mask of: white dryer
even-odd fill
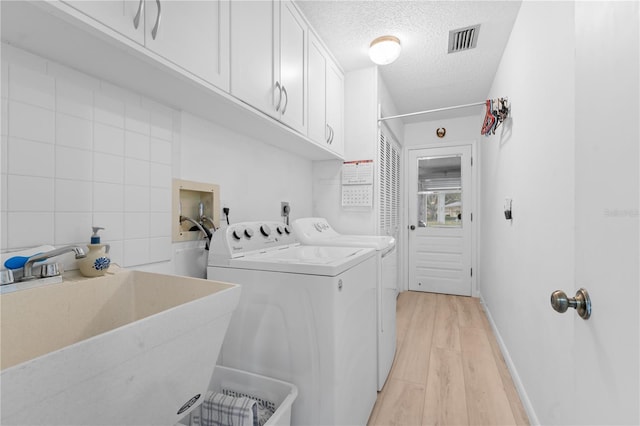
[[[376,400],[376,328],[375,250],[367,248],[301,246],[289,227],[277,222],[246,222],[231,225],[216,232],[210,250],[207,278],[241,284],[242,290],[239,304],[232,317],[221,351],[221,364],[294,383],[298,388],[299,394],[292,408],[292,425],[365,425]]]
[[[385,383],[393,363],[396,350],[396,315],[397,281],[398,272],[397,265],[397,254],[395,238],[388,236],[343,235],[335,231],[324,218],[312,218],[296,219],[292,224],[295,234],[302,244],[320,246],[363,247],[374,248],[376,252],[377,314],[377,389],[381,390]]]

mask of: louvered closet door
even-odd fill
[[[409,246],[409,290],[471,296],[471,274],[471,192],[472,188],[471,165],[471,145],[454,147],[418,149],[410,150],[408,167],[409,173]]]
[[[385,133],[384,129],[380,130],[378,153],[379,197],[378,215],[379,231],[380,235],[389,235],[398,238],[399,225],[400,183],[400,148],[398,144]]]

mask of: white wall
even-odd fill
[[[571,405],[572,393],[565,372],[571,371],[571,355],[572,327],[567,322],[559,321],[549,305],[551,291],[574,286],[574,138],[574,7],[572,2],[523,2],[488,97],[508,97],[512,106],[512,116],[494,136],[481,139],[481,194],[479,284],[481,295],[507,351],[506,357],[515,369],[512,373],[533,422],[544,424],[573,424],[572,411],[579,408]],[[506,197],[513,199],[513,221],[506,221],[503,215],[503,204]]]
[[[406,124],[404,130],[404,147],[409,148],[423,145],[468,142],[477,140],[480,136],[481,121],[475,116],[430,120],[429,115],[425,115],[425,120],[420,122],[414,122]],[[446,132],[445,137],[441,138],[437,137],[436,132],[437,128],[445,128]]]
[[[345,161],[366,160],[374,159],[374,166],[378,166],[378,112],[379,104],[383,115],[394,115],[398,113],[390,93],[379,74],[377,65],[345,73]],[[341,173],[342,161],[315,161],[313,165],[313,214],[327,219],[338,232],[346,234],[376,235],[379,233],[377,221],[378,201],[378,182],[374,180],[374,201],[372,207],[346,208],[341,207]],[[401,120],[397,120],[389,126],[398,143],[402,146],[404,135],[404,125]]]
[[[472,145],[472,156],[477,156],[477,146],[480,135],[481,120],[476,116],[465,116],[449,118],[442,118],[440,113],[423,115],[424,121],[416,121],[414,117],[411,123],[406,124],[404,128],[404,141],[405,161],[408,156],[408,150],[426,148],[433,146],[468,144]],[[474,248],[471,254],[471,267],[477,271],[477,254],[479,249],[478,238],[478,222],[479,216],[478,201],[481,196],[480,191],[480,177],[476,167],[472,168],[473,186],[470,211],[474,213],[475,222],[472,233],[472,244]],[[404,211],[402,215],[405,223],[402,229],[406,230],[408,225],[415,224],[415,219],[412,212]],[[408,289],[409,275],[409,258],[404,257],[402,273]],[[406,164],[405,171],[402,175],[407,183],[411,172],[409,168],[416,167],[416,164]],[[472,279],[472,296],[478,296],[477,281],[477,273]],[[446,133],[443,138],[439,138],[436,133],[437,128],[446,128]],[[404,187],[405,199],[415,194],[408,194],[408,182]],[[408,239],[402,241],[406,252],[408,249]],[[404,209],[408,208],[408,203],[403,203]],[[408,231],[402,233],[408,238]],[[476,166],[480,163],[475,161]]]
[[[288,201],[291,209],[291,219],[298,217],[306,217],[311,215],[312,199],[311,189],[312,175],[311,161],[246,137],[213,123],[183,112],[181,120],[180,142],[181,146],[180,175],[182,179],[218,183],[221,187],[221,202],[230,208],[230,218],[232,222],[265,220],[282,220],[280,215],[281,201]]]
[[[344,131],[345,147],[345,161],[364,160],[373,159],[377,165],[376,157],[377,123],[378,106],[377,84],[378,74],[376,66],[345,73],[345,127]],[[316,161],[313,165],[313,212],[315,216],[325,217],[332,226],[340,233],[373,235],[377,234],[375,208],[351,208],[343,209],[341,205],[341,173],[342,161],[328,161]]]
[[[194,244],[171,244],[171,178],[178,178],[220,184],[223,201],[231,208],[231,221],[260,220],[280,220],[280,201],[289,201],[293,217],[309,216],[311,212],[311,162],[197,117],[179,112],[133,93],[50,61],[3,44],[2,49],[2,166],[1,170],[2,222],[0,234],[2,252],[42,245],[88,244],[92,225],[105,226],[102,242],[111,244],[112,261],[124,266],[166,272],[176,272],[202,276],[204,264],[200,258],[198,268],[176,266],[175,257]],[[72,258],[64,257],[69,266],[73,266]]]

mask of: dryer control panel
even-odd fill
[[[210,249],[210,259],[213,257],[218,261],[225,259],[240,257],[249,253],[280,249],[299,244],[295,236],[292,228],[282,223],[278,222],[260,221],[262,222],[243,222],[230,225],[228,227],[220,229],[214,234],[212,243]]]

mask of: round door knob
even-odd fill
[[[410,230],[413,230],[411,231],[415,230],[415,225],[410,225]]]
[[[566,312],[570,307],[576,309],[576,311],[580,317],[586,320],[590,318],[591,312],[591,302],[589,294],[583,287],[576,292],[575,298],[569,298],[564,291],[558,290],[552,292],[550,302],[553,309],[560,313]]]
[[[566,312],[569,306],[569,300],[565,292],[561,290],[556,290],[551,294],[551,298],[550,302],[554,310],[560,313]]]

